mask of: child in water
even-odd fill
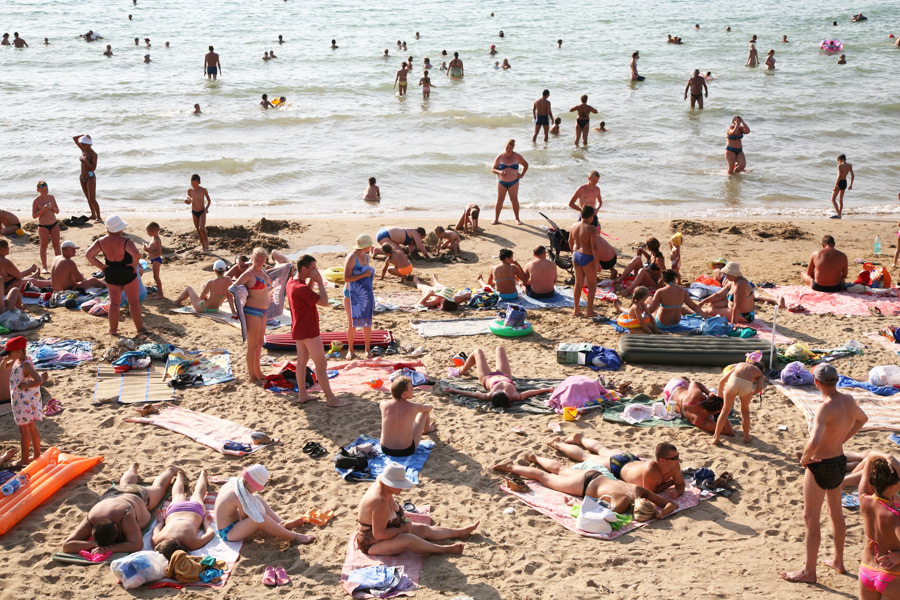
[[[605,121],[601,121],[599,125],[593,128],[595,132],[603,133],[608,131],[605,127]]]
[[[380,190],[376,183],[376,178],[371,176],[368,180],[368,185],[365,191],[364,200],[369,201],[380,201]]]
[[[554,122],[554,124],[551,128],[549,132],[550,134],[554,135],[558,135],[561,122],[561,118],[557,117]]]
[[[428,99],[430,96],[430,92],[432,85],[429,75],[429,71],[425,70],[422,77],[419,82],[419,84],[423,89],[423,98]]]

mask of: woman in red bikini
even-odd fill
[[[247,353],[246,357],[249,376],[252,383],[263,383],[265,378],[260,366],[261,353],[266,329],[267,314],[270,298],[272,284],[271,279],[265,270],[267,254],[263,248],[255,248],[251,256],[252,266],[245,271],[235,283],[235,286],[245,286],[248,292],[248,297],[243,307],[243,311],[246,329]]]
[[[863,476],[859,486],[859,496],[860,508],[866,540],[860,563],[859,574],[860,600],[874,600],[900,597],[900,556],[900,506],[895,504],[896,495],[900,490],[900,463],[896,458],[871,452],[863,464]]]

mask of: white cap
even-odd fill
[[[115,215],[108,218],[105,222],[106,227],[110,233],[117,233],[123,231],[129,225],[119,217],[120,216]]]
[[[214,263],[213,267],[214,271],[225,271],[227,270],[227,266],[225,262],[223,260],[219,259]]]
[[[400,464],[393,462],[389,462],[377,479],[388,487],[399,489],[408,489],[416,485],[406,477],[406,469]]]
[[[84,135],[79,139],[79,143],[83,144],[84,145],[92,145],[92,138],[88,135]]]
[[[62,241],[61,248],[69,248],[78,249],[78,247],[74,242],[70,240],[67,240],[63,242]]]

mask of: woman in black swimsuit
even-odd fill
[[[128,224],[116,215],[105,220],[108,234],[95,241],[87,251],[86,256],[89,263],[103,270],[110,298],[109,317],[109,333],[116,336],[120,317],[120,304],[123,290],[129,307],[129,312],[139,334],[145,331],[142,320],[137,267],[140,257],[140,253],[133,241],[122,235]],[[105,264],[96,257],[102,252],[105,258]]]
[[[61,254],[59,229],[56,216],[59,212],[55,197],[48,192],[48,184],[44,181],[39,181],[36,186],[39,196],[33,200],[33,218],[38,219],[38,229],[40,244],[40,255],[42,266],[42,273],[49,273],[47,262],[47,251],[48,243],[52,242],[55,257]]]
[[[579,145],[579,138],[582,138],[585,145],[587,145],[587,138],[590,127],[590,113],[598,114],[598,112],[595,108],[587,104],[588,95],[581,95],[581,104],[572,107],[569,112],[577,112],[575,140],[575,145]]]

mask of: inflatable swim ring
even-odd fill
[[[820,49],[829,52],[839,52],[843,49],[843,45],[841,41],[836,39],[832,39],[828,40],[823,40],[820,45]]]
[[[327,280],[334,283],[343,283],[344,279],[344,271],[343,267],[330,267],[323,272],[323,277]]]
[[[533,329],[531,324],[526,321],[523,327],[518,328],[508,327],[503,324],[503,320],[498,319],[489,324],[490,331],[499,337],[520,337],[532,333]]]

